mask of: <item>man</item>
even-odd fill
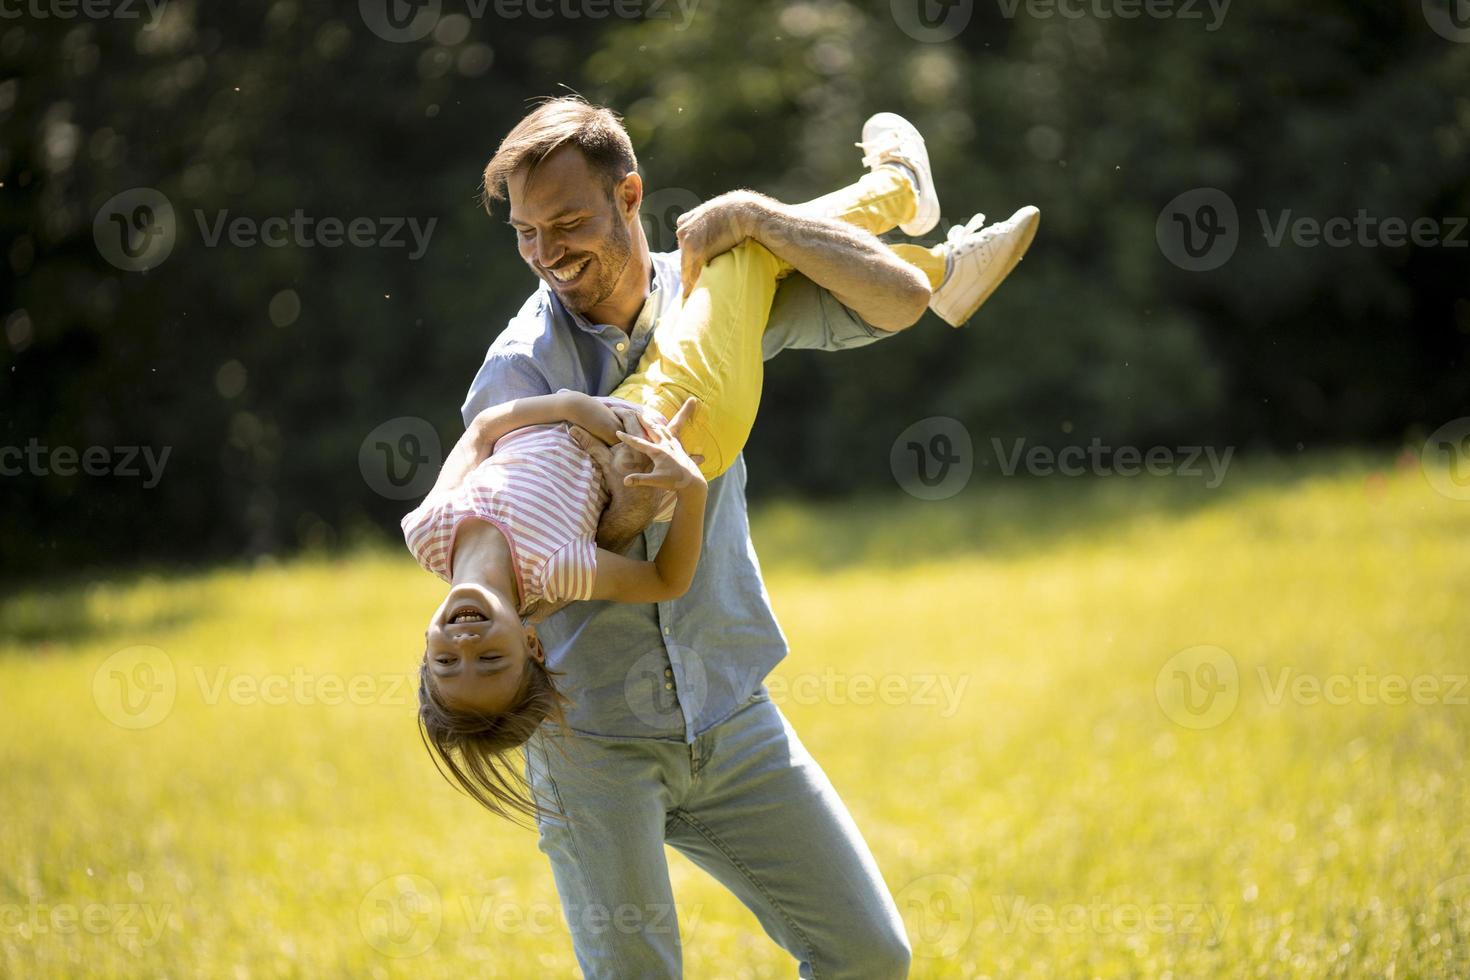
[[[527,779],[548,814],[539,819],[540,847],[550,860],[579,963],[588,978],[644,978],[681,976],[681,950],[663,845],[672,845],[738,895],[774,940],[800,961],[802,976],[885,978],[906,976],[910,953],[902,922],[869,849],[835,790],[769,697],[761,682],[788,649],[768,601],[748,531],[743,458],[709,485],[702,559],[692,586],[682,599],[651,605],[580,602],[549,616],[538,627],[548,664],[566,675],[558,684],[574,698],[567,739],[547,726],[527,744]],[[1013,266],[1034,231],[1034,221],[1003,230],[968,228],[934,252],[940,269],[928,281],[874,237],[850,225],[743,191],[715,199],[683,217],[680,254],[650,254],[637,214],[643,191],[632,146],[615,114],[573,98],[545,102],[512,129],[485,170],[486,201],[507,197],[521,255],[543,284],[491,346],[462,408],[466,423],[492,404],[567,388],[605,396],[634,369],[659,319],[677,305],[701,263],[750,236],[797,269],[778,289],[763,342],[766,358],[786,348],[840,349],[870,343],[912,324],[932,300],[960,322]],[[911,180],[904,230],[922,234],[939,218],[923,140],[905,121],[887,115],[864,130],[869,165],[896,167]],[[649,525],[658,499],[610,478],[612,497],[598,532],[599,545],[642,559],[656,553],[667,525]],[[989,278],[958,268],[978,255],[989,265]],[[600,444],[588,446],[608,469],[619,465]]]

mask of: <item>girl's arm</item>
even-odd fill
[[[477,466],[492,454],[495,443],[506,434],[523,427],[566,421],[579,425],[603,441],[612,445],[620,428],[620,419],[608,406],[583,393],[565,390],[552,394],[516,399],[487,408],[475,417],[447,456],[430,494],[459,487]]]
[[[676,439],[664,432],[656,434],[656,441],[650,441],[619,431],[618,438],[654,459],[652,472],[631,474],[625,477],[625,484],[673,490],[676,495],[676,508],[667,534],[654,560],[648,561],[631,559],[605,549],[598,549],[592,599],[642,603],[666,601],[684,595],[692,582],[701,552],[707,484],[694,458],[689,457]],[[689,398],[674,419],[671,427],[679,429],[698,403]]]

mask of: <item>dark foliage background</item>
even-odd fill
[[[744,185],[798,201],[856,176],[860,122],[879,108],[904,112],[927,134],[944,204],[946,227],[980,209],[999,219],[1024,202],[1042,207],[1042,232],[1025,265],[967,330],[955,333],[931,316],[904,339],[850,354],[789,353],[771,362],[765,412],[749,451],[752,494],[831,494],[889,485],[888,445],[909,422],[934,414],[963,420],[986,458],[991,437],[1037,443],[1222,444],[1288,453],[1339,443],[1397,445],[1466,412],[1470,249],[1439,246],[1270,247],[1257,216],[1446,218],[1470,214],[1470,47],[1431,30],[1432,4],[1262,0],[1231,5],[1216,30],[1204,3],[1198,19],[1046,15],[1048,5],[911,0],[929,13],[969,17],[952,40],[926,44],[905,31],[905,1],[561,3],[536,6],[445,0],[428,36],[397,44],[370,30],[371,5],[307,0],[213,4],[168,0],[157,19],[41,17],[25,12],[0,22],[0,224],[7,274],[0,288],[0,446],[171,447],[162,480],[23,472],[3,479],[4,573],[289,551],[389,529],[410,505],[377,494],[358,465],[368,432],[400,415],[426,418],[447,446],[459,432],[458,405],[486,346],[534,286],[506,228],[476,205],[480,167],[531,98],[573,88],[624,112],[655,207],[647,230],[667,247],[675,205]],[[413,261],[410,248],[209,246],[196,218],[291,216],[436,220],[427,253]],[[1239,207],[1239,249],[1220,269],[1190,273],[1169,262],[1154,235],[1161,210],[1181,192],[1218,187]],[[113,196],[138,186],[159,190],[176,210],[177,240],[169,257],[147,272],[122,271],[103,258],[93,237],[93,218]]]

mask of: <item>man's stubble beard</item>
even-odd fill
[[[578,304],[576,312],[583,314],[607,300],[613,293],[631,258],[631,235],[625,224],[620,220],[615,222],[615,230],[605,241],[604,248],[596,256],[600,274],[590,300]]]

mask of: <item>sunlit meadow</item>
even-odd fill
[[[900,493],[852,504],[766,507],[755,514],[755,537],[792,653],[769,682],[773,695],[844,795],[904,913],[918,977],[1464,976],[1470,969],[1470,502],[1434,491],[1416,460],[1354,456],[1237,464],[1216,491],[1184,478],[990,479],[947,501],[923,502]],[[379,547],[340,557],[46,587],[11,594],[0,606],[0,975],[20,977],[571,977],[577,970],[550,873],[533,834],[484,815],[437,776],[415,734],[412,671],[438,586],[402,549]],[[796,967],[737,902],[682,857],[671,855],[689,977],[793,977]]]

